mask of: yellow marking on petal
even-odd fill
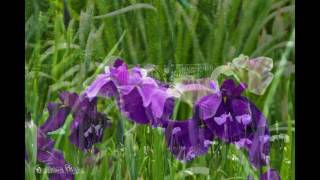
[[[225,104],[227,100],[227,99],[226,95],[224,98],[223,96],[223,100]]]

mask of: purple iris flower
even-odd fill
[[[39,129],[37,135],[37,160],[45,164],[54,170],[52,174],[51,172],[49,175],[50,180],[73,180],[74,178],[74,170],[72,166],[66,162],[63,156],[62,152],[59,151],[54,149],[54,141],[48,137],[47,136],[44,132]]]
[[[118,59],[115,62],[113,66],[107,67],[104,74],[99,75],[95,81],[86,89],[86,94],[90,99],[98,96],[107,97],[115,97],[122,112],[130,120],[140,124],[150,124],[154,126],[161,124],[163,119],[166,119],[173,109],[173,97],[166,93],[167,87],[157,83],[157,81],[152,78],[147,76],[147,70],[139,67],[134,67],[130,69],[128,67],[123,61]]]
[[[91,149],[94,144],[102,141],[104,129],[108,127],[109,125],[107,116],[103,113],[97,111],[97,98],[90,99],[83,94],[79,96],[75,93],[64,92],[60,94],[60,98],[63,103],[67,108],[71,109],[73,120],[70,127],[71,133],[69,137],[71,143],[75,145],[80,149],[85,151]]]
[[[169,149],[177,159],[184,161],[190,160],[198,156],[205,154],[208,150],[214,139],[214,135],[210,129],[206,125],[202,120],[214,116],[220,104],[221,99],[219,93],[213,93],[206,96],[201,97],[196,103],[193,109],[194,113],[192,119],[187,120],[183,121],[174,121],[172,120],[164,121],[163,126],[165,129],[165,135],[166,143]]]
[[[257,168],[267,164],[269,152],[269,133],[265,117],[262,114],[255,105],[242,95],[240,94],[245,90],[246,86],[243,84],[236,85],[234,81],[230,79],[231,80],[225,80],[221,86],[219,93],[208,95],[202,98],[198,103],[203,110],[199,112],[200,118],[216,137],[228,143],[233,143],[240,148],[244,148],[249,151],[249,158],[252,164]]]
[[[250,104],[244,97],[240,96],[245,87],[243,84],[236,86],[233,80],[227,80],[223,82],[223,83],[220,89],[220,97],[221,99],[220,104],[214,115],[209,117],[211,118],[205,117],[203,119],[208,127],[213,131],[216,136],[223,140],[227,142],[234,142],[240,140],[244,135],[245,131],[245,127],[252,121],[251,116]]]
[[[170,93],[170,89],[152,78],[148,77],[145,69],[137,67],[130,68],[121,60],[117,60],[113,66],[106,68],[105,73],[98,76],[94,82],[89,86],[85,92],[85,96],[89,99],[89,103],[94,102],[96,97],[115,97],[122,113],[132,121],[141,124],[148,124],[165,128],[165,137],[167,146],[177,159],[182,160],[190,160],[207,152],[209,146],[214,138],[218,138],[226,142],[235,144],[237,147],[246,149],[249,153],[250,162],[257,168],[268,164],[269,152],[270,145],[269,140],[269,132],[267,126],[266,119],[254,104],[245,97],[241,95],[246,88],[245,84],[236,85],[233,80],[228,80],[224,81],[219,90],[215,84],[210,82],[209,86],[213,91],[196,101],[193,111],[193,117],[185,121],[174,121],[170,120],[174,105],[174,95]]]
[[[83,94],[79,96],[78,94],[74,93],[67,92],[63,92],[58,95],[62,103],[48,103],[49,118],[40,128],[43,132],[47,132],[56,130],[61,127],[64,123],[68,115],[72,112],[73,120],[70,127],[71,133],[69,138],[72,144],[76,145],[80,149],[85,151],[92,148],[93,144],[101,142],[102,140],[104,129],[108,127],[108,119],[106,115],[102,113],[97,111],[97,98],[90,99]]]
[[[66,108],[61,104],[49,103],[48,108],[49,116],[45,123],[37,130],[37,160],[45,164],[54,170],[52,174],[51,172],[49,175],[50,180],[74,180],[74,172],[72,166],[66,162],[64,158],[62,153],[58,150],[54,149],[54,141],[47,136],[47,133],[54,131],[60,128],[63,124],[70,110],[70,109]]]
[[[187,161],[192,159],[200,155],[206,154],[213,140],[214,136],[208,128],[199,128],[197,120],[193,119],[184,121],[168,121],[165,125],[165,135],[166,143],[171,153],[178,159],[183,161]]]
[[[49,112],[49,116],[45,123],[39,128],[44,132],[49,132],[54,131],[61,127],[64,123],[68,115],[69,115],[70,109],[68,106],[64,106],[63,104],[59,103],[54,103],[50,102],[47,107]]]

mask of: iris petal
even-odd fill
[[[39,128],[45,133],[54,131],[60,128],[64,123],[70,111],[70,108],[58,103],[49,103],[48,106],[49,116],[45,123]]]

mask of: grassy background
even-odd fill
[[[25,23],[25,76],[26,112],[30,112],[32,121],[37,125],[42,124],[48,116],[46,106],[49,101],[57,101],[58,92],[64,90],[82,92],[98,73],[102,72],[103,65],[120,56],[129,64],[155,64],[158,68],[174,64],[208,64],[214,67],[229,62],[240,54],[245,54],[251,57],[266,56],[273,58],[275,66],[273,70],[275,78],[263,96],[248,95],[266,115],[272,136],[271,153],[271,166],[279,170],[282,179],[295,179],[294,138],[294,120],[295,94],[294,73],[286,77],[283,72],[285,67],[280,62],[295,62],[294,45],[294,1],[290,0],[146,0],[80,0],[76,1],[60,0],[26,0]],[[146,126],[136,126],[120,116],[112,100],[99,101],[99,109],[110,115],[113,126],[106,131],[103,143],[97,145],[101,150],[101,154],[97,156],[82,153],[68,142],[68,124],[73,120],[69,117],[63,128],[51,135],[56,141],[56,147],[62,150],[68,162],[80,169],[75,179],[242,179],[251,174],[257,177],[260,173],[252,169],[245,152],[236,150],[234,146],[216,142],[205,156],[199,157],[187,163],[182,163],[174,159],[165,146],[163,132],[159,129],[152,129]],[[26,179],[47,178],[47,174],[35,175],[34,170],[36,161],[26,162]],[[190,113],[190,108],[181,107],[175,118],[179,119]],[[26,140],[30,142],[34,141],[31,129],[26,129]],[[169,75],[162,72],[158,78],[164,81],[169,81]],[[29,147],[28,152],[35,152],[35,148]]]

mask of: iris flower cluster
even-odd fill
[[[208,89],[207,93],[196,100],[193,106],[193,115],[190,119],[184,120],[171,120],[173,112],[176,95],[173,89],[166,85],[148,76],[148,71],[137,66],[130,69],[122,60],[117,59],[112,66],[106,67],[105,72],[99,75],[85,91],[80,95],[74,93],[64,92],[59,95],[61,103],[48,103],[49,119],[40,127],[40,131],[46,133],[60,128],[64,123],[68,115],[72,114],[73,120],[70,129],[71,133],[69,138],[71,143],[81,150],[86,151],[92,149],[94,144],[102,141],[103,132],[109,125],[108,119],[106,115],[97,111],[97,98],[109,98],[113,97],[116,101],[121,113],[131,121],[138,124],[147,124],[153,127],[159,127],[164,129],[164,135],[166,144],[170,152],[179,160],[184,161],[188,161],[200,155],[206,154],[213,141],[218,139],[224,142],[233,144],[237,147],[248,151],[250,163],[256,168],[260,168],[269,165],[269,152],[270,146],[269,139],[270,137],[266,119],[258,108],[242,94],[246,88],[246,84],[242,83],[237,85],[233,80],[229,79],[224,81],[220,87],[213,81],[208,81],[204,84],[194,84]],[[45,140],[46,136],[38,136],[38,150],[48,150],[53,156],[48,160],[43,158],[44,155],[38,154],[39,161],[43,162],[49,166],[66,164],[61,153],[57,153],[52,147],[53,141],[49,140]],[[268,179],[276,180],[281,179],[276,170],[269,168],[266,172],[261,175],[260,179]],[[74,179],[73,175],[66,173],[64,179]]]

